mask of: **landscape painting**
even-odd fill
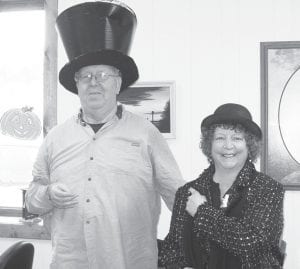
[[[165,82],[151,82],[137,83],[122,92],[118,97],[118,101],[124,105],[127,110],[139,115],[143,117],[148,120],[158,128],[165,138],[175,138],[175,121],[174,116],[175,92],[175,83],[172,81],[167,81]]]

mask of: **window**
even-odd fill
[[[57,39],[54,26],[57,13],[57,0],[5,0],[0,2],[0,24],[7,26],[0,28],[1,39],[0,48],[0,81],[1,85],[0,98],[0,226],[0,236],[7,237],[40,238],[47,238],[48,236],[41,223],[26,222],[22,220],[22,190],[26,188],[32,179],[31,170],[39,147],[45,134],[56,124],[56,111]]]

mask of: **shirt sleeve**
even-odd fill
[[[284,192],[281,184],[271,184],[271,186],[261,186],[255,189],[255,192],[249,201],[243,218],[239,220],[233,217],[227,217],[222,209],[216,209],[209,205],[204,204],[199,207],[194,218],[194,225],[198,233],[202,234],[209,239],[215,242],[235,255],[247,257],[251,254],[254,255],[270,250],[272,246],[278,245],[283,227],[283,202]]]
[[[153,175],[156,183],[157,189],[169,209],[172,210],[174,201],[175,194],[178,188],[186,182],[183,179],[175,159],[166,141],[157,128],[151,126],[149,133],[148,150],[150,154],[150,157],[153,170]]]
[[[30,184],[25,197],[25,203],[28,211],[32,213],[42,215],[47,213],[53,209],[53,206],[51,202],[48,197],[47,189],[50,183],[49,169],[48,162],[48,156],[47,151],[46,142],[45,139],[40,148],[35,162],[33,168],[33,180]]]

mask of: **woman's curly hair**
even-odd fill
[[[212,153],[211,155],[212,143],[213,139],[216,128],[220,127],[221,128],[233,130],[237,132],[243,132],[245,136],[246,144],[248,149],[249,155],[249,160],[253,162],[255,162],[257,159],[260,153],[261,149],[261,140],[256,136],[250,132],[240,124],[214,124],[206,128],[202,128],[201,132],[202,134],[200,142],[200,147],[203,153],[207,158],[210,163],[212,160]]]

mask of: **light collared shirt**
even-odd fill
[[[124,110],[118,118],[117,114],[95,134],[90,126],[82,124],[75,116],[51,130],[44,140],[37,157],[33,170],[34,181],[30,184],[26,197],[26,206],[30,212],[41,214],[51,213],[51,233],[53,250],[51,269],[152,269],[157,268],[157,226],[160,213],[160,196],[171,210],[177,188],[184,184],[180,172],[173,156],[165,140],[157,129],[149,121]],[[60,209],[53,207],[46,194],[47,185],[55,182],[60,182],[66,184],[72,192],[78,195],[78,203],[74,208]]]

